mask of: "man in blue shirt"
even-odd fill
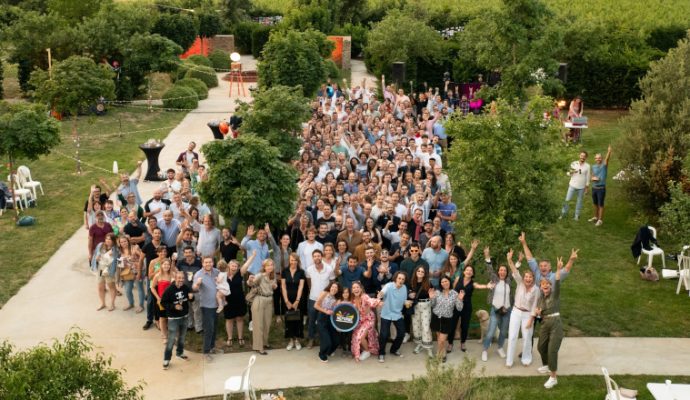
[[[594,222],[596,221],[595,226],[599,226],[603,224],[604,201],[606,192],[606,187],[607,169],[612,150],[610,144],[607,151],[606,158],[602,160],[602,156],[599,152],[595,156],[595,163],[591,168],[591,180],[592,196],[594,207],[594,216],[587,221]]]
[[[548,279],[553,287],[555,284],[555,273],[551,269],[551,263],[547,260],[541,260],[538,264],[534,257],[526,242],[526,236],[524,232],[522,232],[519,239],[523,247],[523,251],[528,262],[530,268],[534,274],[535,278],[535,283],[537,286],[542,279]],[[562,270],[560,276],[561,281],[567,278],[577,256],[578,250],[573,249],[571,252],[570,258]]]
[[[448,254],[446,250],[441,247],[442,240],[440,236],[433,236],[429,242],[429,246],[422,252],[422,258],[428,263],[429,267],[430,282],[435,287],[439,287],[439,282],[441,271],[448,258]]]
[[[256,250],[256,256],[252,262],[248,270],[249,274],[254,275],[260,271],[263,261],[269,258],[269,248],[266,240],[268,235],[264,229],[259,229],[256,233],[256,239],[251,241],[251,238],[255,232],[254,224],[247,227],[246,235],[241,242],[241,248],[245,250],[247,254],[251,254]]]
[[[381,311],[381,326],[379,338],[379,362],[385,362],[386,347],[390,333],[391,324],[394,324],[396,329],[396,336],[390,349],[390,353],[399,357],[403,357],[399,350],[403,342],[405,331],[405,327],[402,312],[404,306],[407,299],[407,287],[405,286],[406,274],[398,270],[394,275],[393,280],[385,285],[379,293],[377,297],[383,301],[383,305]]]
[[[345,288],[351,289],[352,283],[357,281],[361,281],[366,268],[357,265],[357,258],[351,255],[347,258],[347,266],[343,266],[335,269],[335,275],[340,277],[341,285]]]
[[[436,206],[438,210],[437,216],[441,219],[441,229],[446,232],[454,232],[453,224],[457,218],[457,206],[453,203],[451,201],[449,192],[446,190],[440,191],[440,202],[437,202]]]
[[[216,313],[218,305],[216,298],[216,278],[219,273],[219,271],[213,267],[214,261],[212,257],[204,257],[202,261],[202,269],[196,272],[193,279],[194,283],[193,290],[198,293],[202,316],[202,325],[204,333],[203,344],[203,351],[206,361],[212,361],[211,354],[224,352],[220,349],[215,348],[217,316]]]

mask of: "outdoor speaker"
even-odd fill
[[[392,73],[393,83],[394,81],[399,88],[401,85],[405,80],[405,62],[394,62],[392,65]]]
[[[558,79],[562,81],[564,84],[567,83],[568,65],[567,63],[561,63],[559,64],[558,73]]]

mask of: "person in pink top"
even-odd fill
[[[352,302],[358,310],[360,315],[360,320],[352,335],[351,348],[353,354],[357,362],[365,360],[372,355],[378,355],[379,351],[378,335],[375,329],[376,318],[374,310],[379,304],[380,300],[375,298],[371,298],[365,293],[361,283],[358,281],[352,284]]]

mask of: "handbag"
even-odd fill
[[[300,310],[299,309],[297,310],[287,310],[285,313],[285,321],[301,321],[302,317]]]
[[[253,301],[258,295],[258,287],[252,287],[247,294],[246,293],[245,299],[248,304],[251,304]]]
[[[418,298],[420,293],[421,293],[422,288],[421,284],[420,286],[416,293],[415,297],[412,301],[412,305],[409,307],[404,307],[403,311],[404,315],[412,316],[415,312],[414,310],[416,305],[418,302]]]

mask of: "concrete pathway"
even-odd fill
[[[145,315],[121,311],[125,304],[124,296],[117,299],[115,312],[97,311],[96,279],[88,270],[86,256],[87,231],[81,228],[65,243],[36,274],[0,311],[0,340],[7,339],[21,348],[63,337],[71,327],[78,327],[89,333],[98,350],[113,356],[114,367],[124,368],[126,381],[131,384],[140,381],[145,384],[144,395],[150,399],[184,398],[221,393],[224,380],[229,376],[241,373],[251,353],[218,355],[212,363],[205,363],[200,355],[190,353],[190,362],[173,359],[170,371],[161,370],[163,346],[157,329],[141,331]],[[389,358],[381,365],[373,358],[357,365],[353,360],[337,356],[326,365],[318,361],[316,349],[296,351],[274,350],[267,356],[259,356],[253,370],[253,381],[258,388],[269,389],[291,386],[306,386],[404,380],[424,373],[424,356],[412,354],[411,343],[403,347],[404,358]],[[690,365],[682,354],[690,354],[690,339],[658,338],[565,338],[560,354],[559,373],[563,375],[600,374],[600,366],[606,366],[612,374],[690,375]],[[208,99],[200,102],[197,110],[188,114],[165,140],[166,146],[160,156],[160,165],[164,168],[174,165],[175,159],[191,139],[202,145],[213,138],[206,124],[211,118],[228,118],[234,107],[234,99],[228,99],[229,83],[220,79],[220,87],[210,91]],[[486,374],[512,376],[535,375],[538,356],[535,351],[535,364],[529,368],[518,366],[507,370],[492,348],[488,363],[479,362],[480,367],[486,367]],[[157,183],[141,183],[140,188],[142,197],[149,198]],[[353,78],[361,82],[362,62],[355,60],[353,64]],[[480,345],[472,340],[467,356],[479,358]],[[460,362],[463,353],[456,351],[449,355],[449,363]],[[252,60],[244,60],[247,70]]]

